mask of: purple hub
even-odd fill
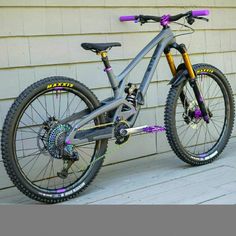
[[[170,15],[163,15],[161,18],[160,24],[163,26],[167,26],[170,22]]]
[[[70,140],[68,138],[65,142],[67,146],[68,145],[72,144]]]
[[[208,124],[209,122],[209,116],[207,115],[203,117],[200,108],[196,108],[194,112],[194,118],[197,119],[203,118],[205,122],[206,121]]]
[[[149,126],[144,128],[143,127],[143,132],[152,133],[158,132],[162,132],[166,130],[165,127],[159,126]]]
[[[203,116],[202,115],[200,108],[196,108],[194,112],[194,117],[195,119],[199,119]]]

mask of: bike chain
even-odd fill
[[[79,131],[83,130],[81,131],[92,129],[92,128],[103,127],[115,124],[115,122],[111,122],[109,123],[102,124],[100,125],[96,125],[92,127],[82,128],[83,129],[78,128],[78,132]]]
[[[82,171],[86,169],[91,166],[92,166],[98,161],[104,158],[105,158],[105,156],[114,152],[115,151],[116,151],[122,147],[120,146],[124,146],[122,145],[128,143],[126,142],[123,143],[119,145],[116,145],[113,149],[107,152],[103,155],[98,157],[89,164],[86,168],[81,170]],[[80,130],[87,130],[92,128],[101,127],[110,126],[108,125],[113,125],[117,122],[109,122],[111,123],[107,123],[91,127],[82,129],[77,129]],[[121,120],[120,122],[122,122]]]
[[[128,140],[126,140],[126,141],[120,144],[118,144],[111,150],[107,152],[103,155],[98,157],[89,164],[85,169],[81,169],[81,171],[83,171],[89,167],[92,166],[98,161],[104,158],[105,158],[105,156],[116,151],[121,148],[121,145],[123,148],[123,145],[128,143]],[[89,128],[79,129],[77,130],[85,130],[97,127],[103,127],[116,124],[116,122],[110,122],[112,123],[107,123],[95,126]],[[121,120],[121,121],[118,122],[125,122],[126,124],[126,121]]]

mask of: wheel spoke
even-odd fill
[[[91,142],[77,147],[79,155],[79,160],[74,162],[68,171],[68,175],[65,179],[58,176],[57,173],[63,171],[63,165],[62,167],[63,160],[55,159],[47,150],[47,148],[49,137],[49,129],[52,129],[54,120],[50,118],[55,117],[55,125],[57,120],[60,120],[60,117],[68,117],[74,109],[75,112],[87,109],[91,110],[83,100],[76,94],[67,92],[63,93],[60,91],[51,91],[51,90],[35,98],[21,116],[18,127],[16,130],[16,134],[15,142],[18,144],[15,148],[17,155],[18,164],[21,170],[27,178],[31,185],[40,189],[57,192],[61,187],[66,189],[78,182],[85,171],[88,171],[91,162],[94,158],[98,144],[96,143],[101,141]],[[90,122],[83,127],[85,128],[91,124]],[[93,127],[98,120],[92,122]],[[44,127],[46,123],[48,126]],[[49,138],[52,139],[53,135]]]
[[[202,117],[199,118],[195,117],[196,109],[199,109],[198,103],[194,93],[192,89],[189,85],[189,83],[182,85],[182,91],[178,92],[178,94],[185,93],[185,99],[181,102],[180,96],[177,101],[174,113],[175,119],[175,129],[177,133],[179,142],[180,142],[183,149],[184,147],[191,156],[196,156],[207,153],[214,148],[222,135],[226,125],[225,120],[227,112],[227,103],[225,99],[225,93],[221,84],[217,78],[205,73],[206,74],[197,76],[196,81],[201,94],[204,99],[205,105],[206,107],[212,115],[210,118],[210,123],[208,124],[204,121]],[[186,121],[184,116],[182,115],[186,116]],[[186,105],[189,104],[189,107]]]

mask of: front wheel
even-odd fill
[[[187,163],[193,165],[201,165],[210,163],[218,157],[228,143],[233,128],[234,118],[234,102],[232,90],[229,83],[223,74],[216,68],[210,65],[204,64],[193,65],[196,73],[196,80],[205,104],[208,115],[210,119],[208,124],[204,121],[193,90],[190,85],[189,80],[185,80],[177,86],[172,86],[169,92],[165,112],[165,122],[167,138],[171,147],[178,157]]]

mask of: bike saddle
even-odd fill
[[[84,48],[86,50],[91,50],[97,52],[104,51],[113,47],[121,46],[121,44],[117,42],[113,42],[111,43],[83,43],[81,44],[82,48]]]

